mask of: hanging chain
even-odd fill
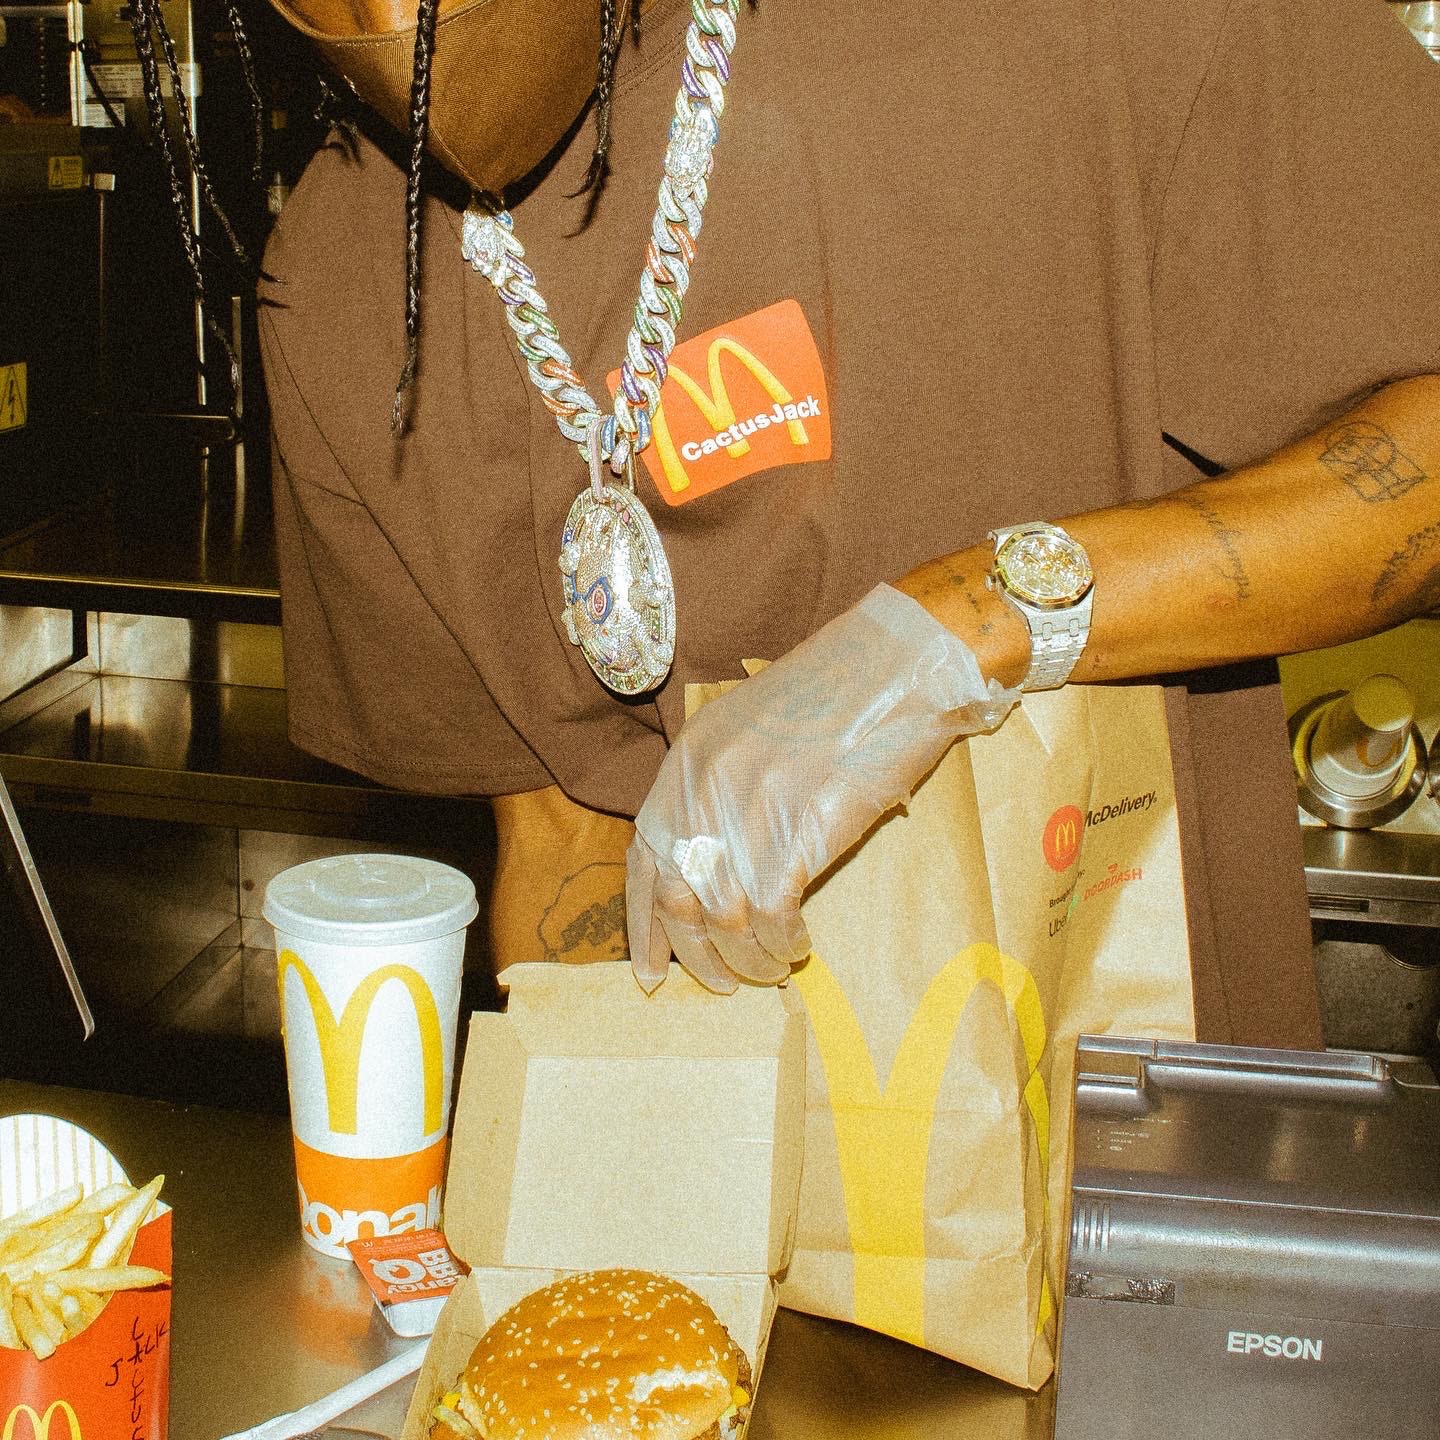
[[[531,378],[562,433],[585,455],[592,426],[600,425],[600,451],[618,476],[650,442],[653,418],[674,346],[697,244],[730,70],[740,0],[692,0],[692,19],[686,33],[686,50],[644,266],[612,413],[604,413],[585,388],[560,338],[507,211],[488,209],[477,198],[467,208],[463,221],[462,256],[495,286]]]

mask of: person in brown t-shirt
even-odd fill
[[[568,902],[615,923],[626,846],[636,967],[653,979],[671,950],[715,987],[780,977],[805,943],[793,906],[806,881],[921,775],[947,738],[1004,713],[946,687],[966,664],[995,687],[1166,676],[1201,1036],[1227,1041],[1319,1043],[1291,766],[1271,657],[1370,634],[1440,601],[1440,301],[1437,297],[1440,73],[1375,0],[1210,0],[1183,8],[1082,2],[1051,27],[1003,7],[725,5],[737,28],[732,59],[686,39],[689,8],[675,0],[643,6],[637,37],[603,48],[595,7],[545,0],[440,4],[428,113],[410,84],[415,33],[401,14],[311,1],[291,16],[379,113],[427,146],[453,176],[502,196],[568,365],[529,334],[546,399],[514,342],[519,306],[463,260],[462,194],[422,193],[385,129],[316,155],[271,238],[262,334],[275,428],[277,511],[293,736],[309,750],[395,786],[495,796],[501,855],[493,922],[500,964],[556,951],[555,935],[597,935],[556,921]],[[583,444],[556,428],[571,377],[602,398],[626,386],[625,359],[665,382],[633,438],[635,483],[669,555],[678,620],[668,679],[631,697],[607,691],[571,642],[555,552],[587,473]],[[701,233],[660,247],[691,281],[671,355],[627,345],[682,68],[728,72]],[[1083,548],[1094,578],[1084,649],[1050,662],[1012,601],[991,585],[996,529],[1055,521]],[[811,747],[804,768],[778,766],[755,714],[798,695],[886,752]],[[777,661],[681,733],[685,684],[738,678],[748,657]],[[859,718],[880,695],[931,728],[910,750]],[[604,164],[580,118],[602,52]],[[767,775],[762,804],[733,805],[736,773]],[[913,684],[917,655],[938,657],[939,690]],[[852,795],[856,756],[882,779]],[[391,433],[398,378],[404,426]]]

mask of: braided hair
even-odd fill
[[[197,138],[174,43],[159,0],[132,0],[128,13],[141,73],[142,89],[155,147],[159,154],[186,261],[207,333],[216,341],[226,358],[232,394],[239,390],[239,364],[229,337],[206,306],[205,253],[187,198],[166,115],[160,68],[162,56],[174,99],[190,174],[202,199],[218,221],[234,257],[250,274],[256,271],[253,260],[216,195],[200,155]],[[263,107],[242,15],[231,0],[227,12],[250,92],[256,140],[255,174],[261,174],[263,141]],[[159,38],[160,56],[154,45]]]
[[[418,370],[420,307],[421,172],[429,119],[432,65],[439,0],[419,0],[411,93],[410,138],[406,191],[406,233],[405,358],[392,406],[391,433],[402,434],[408,419],[408,402]],[[617,0],[601,0],[601,40],[596,72],[595,101],[596,141],[584,180],[573,196],[590,196],[584,223],[590,222],[608,172],[614,69],[624,31]],[[630,0],[624,5],[630,16],[632,30],[638,30],[638,2]]]
[[[422,160],[428,134],[432,67],[439,0],[419,0],[411,91],[410,138],[405,202],[406,230],[405,360],[395,394],[392,411],[392,432],[398,434],[403,430],[407,415],[406,403],[418,368],[419,325],[419,294]]]
[[[233,389],[238,387],[238,364],[229,338],[206,307],[205,249],[190,208],[166,118],[160,66],[162,56],[175,102],[188,167],[202,200],[218,221],[233,256],[250,275],[258,274],[255,262],[216,195],[202,159],[174,45],[159,0],[133,0],[128,9],[149,121],[162,162],[186,262],[208,332],[225,354]],[[440,0],[419,0],[412,76],[406,198],[405,356],[392,407],[392,432],[403,434],[419,362],[422,187],[423,159],[428,136],[432,69]],[[583,183],[574,194],[591,197],[583,223],[589,223],[607,176],[615,63],[624,33],[623,14],[629,15],[632,31],[639,31],[637,0],[601,0],[601,37],[595,84],[596,141]],[[236,48],[252,114],[254,137],[252,177],[261,183],[264,172],[264,106],[247,29],[237,0],[225,0],[224,8]],[[344,134],[353,135],[353,124],[343,113],[338,94],[320,78],[317,118],[331,119]]]

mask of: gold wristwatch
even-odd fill
[[[988,532],[995,548],[993,565],[986,584],[1007,598],[1023,615],[1031,635],[1031,662],[1020,688],[1025,691],[1047,690],[1065,684],[1088,641],[1095,578],[1085,548],[1061,527],[1044,522],[1031,522]]]

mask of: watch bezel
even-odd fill
[[[995,554],[993,566],[995,576],[1013,597],[1039,610],[1054,611],[1069,609],[1080,603],[1093,588],[1094,574],[1084,547],[1059,527],[1038,526],[1018,530],[1005,537]],[[1056,595],[1050,587],[1039,591],[1025,572],[1027,554],[1039,541],[1051,548],[1059,547],[1068,562],[1073,579],[1064,591]]]

